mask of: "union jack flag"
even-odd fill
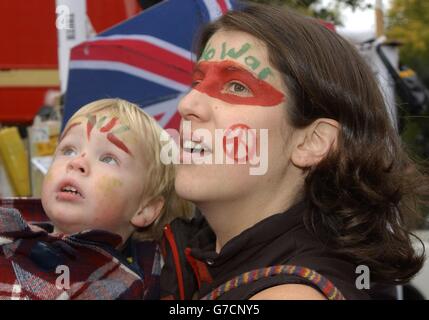
[[[229,10],[238,7],[234,0],[167,0],[144,11],[139,15],[120,24],[73,48],[71,52],[68,85],[65,100],[64,123],[82,106],[97,99],[118,97],[138,104],[147,112],[156,118],[164,128],[179,128],[180,116],[177,111],[178,101],[189,89],[195,56],[192,52],[195,37],[203,25],[216,19]]]

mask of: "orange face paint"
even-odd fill
[[[198,83],[192,88],[215,98],[219,99],[231,104],[252,105],[269,107],[279,105],[284,99],[284,94],[276,89],[267,82],[258,78],[239,64],[232,61],[211,62],[203,61],[198,64],[193,75],[193,82]],[[225,87],[233,81],[237,81],[248,87],[251,92],[251,96],[241,96],[225,92]]]

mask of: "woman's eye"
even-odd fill
[[[100,161],[104,162],[108,164],[118,165],[118,163],[117,159],[112,156],[108,155],[104,156],[103,155],[100,159]]]
[[[73,156],[77,155],[77,153],[74,149],[69,147],[66,147],[61,150],[61,154],[65,156]]]
[[[241,83],[236,81],[232,81],[227,84],[225,90],[226,93],[233,94],[245,97],[248,97],[253,96],[253,95],[250,89],[245,85]]]

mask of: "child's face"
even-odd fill
[[[56,231],[69,234],[91,229],[99,229],[108,231],[121,235],[124,240],[129,237],[134,229],[130,221],[142,208],[142,196],[144,185],[144,174],[145,170],[143,152],[136,135],[116,117],[110,113],[104,112],[76,118],[66,129],[56,151],[54,160],[44,181],[42,193],[42,203],[47,214],[55,226]]]

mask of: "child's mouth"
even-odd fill
[[[86,198],[85,197],[81,190],[75,182],[71,180],[67,179],[60,184],[56,198],[61,201],[77,201],[81,200]]]
[[[71,186],[66,186],[62,188],[61,187],[61,192],[69,193],[80,196],[81,198],[82,196],[81,194],[75,187]]]

